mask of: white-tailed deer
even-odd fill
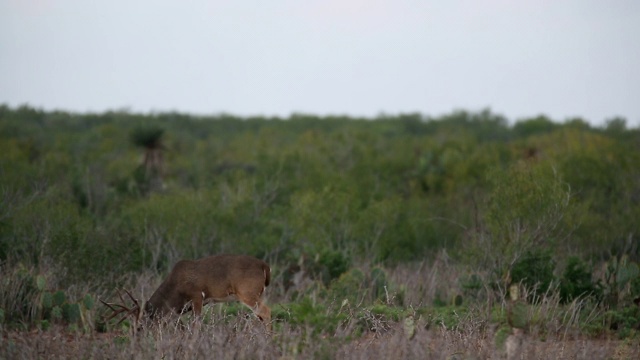
[[[131,308],[124,305],[124,298],[120,296],[123,304],[112,304],[101,301],[114,312],[107,321],[124,312],[127,313],[120,321],[121,322],[128,316],[134,314],[137,320],[144,316],[152,318],[172,313],[180,314],[185,311],[192,310],[197,317],[201,314],[203,306],[208,303],[238,301],[250,308],[264,323],[269,324],[271,319],[271,311],[262,301],[263,292],[270,282],[270,268],[267,263],[257,258],[245,255],[215,255],[196,260],[182,260],[176,263],[170,274],[152,295],[142,308],[138,302],[128,291],[126,292],[135,305]]]

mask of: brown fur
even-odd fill
[[[239,301],[249,307],[262,320],[267,323],[271,320],[271,311],[261,300],[265,287],[269,285],[270,279],[270,268],[267,263],[257,258],[245,255],[215,255],[196,260],[182,260],[176,263],[172,271],[147,302],[145,308],[145,313],[151,317],[160,316],[172,312],[179,313],[185,310],[193,310],[196,315],[200,315],[204,304],[211,302]]]

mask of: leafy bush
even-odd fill
[[[366,296],[366,279],[364,273],[358,269],[352,269],[347,272],[343,273],[340,277],[334,280],[330,283],[327,296],[330,301],[336,300],[338,303],[347,302],[353,306],[361,304]]]
[[[597,129],[578,119],[562,125],[544,117],[525,119],[512,126],[501,116],[484,111],[478,113],[458,112],[437,117],[424,117],[419,114],[383,115],[373,120],[293,114],[289,119],[257,117],[243,119],[227,115],[198,117],[175,113],[147,115],[114,112],[87,114],[42,111],[25,106],[15,109],[0,105],[0,262],[17,266],[2,269],[0,307],[5,324],[64,324],[80,315],[91,315],[91,300],[70,290],[77,284],[91,281],[93,287],[121,282],[122,277],[145,269],[164,274],[180,258],[197,258],[217,252],[249,253],[268,260],[276,268],[305,253],[310,257],[305,265],[314,283],[297,297],[312,299],[310,308],[293,308],[308,324],[318,322],[321,329],[339,329],[344,323],[333,323],[333,313],[348,298],[347,304],[403,306],[403,294],[412,291],[411,304],[437,303],[444,310],[454,305],[475,306],[496,295],[482,290],[497,280],[502,290],[515,281],[541,292],[554,285],[552,256],[561,264],[570,249],[584,259],[596,259],[606,252],[620,255],[592,273],[601,277],[602,296],[596,282],[589,280],[589,268],[572,259],[561,273],[560,288],[562,300],[581,307],[578,295],[592,293],[613,312],[627,309],[640,294],[638,235],[640,231],[637,180],[640,176],[639,129],[618,125]],[[383,268],[411,262],[427,264],[439,253],[451,254],[442,261],[483,276],[456,277],[438,270],[427,276],[418,272],[412,286],[386,274]],[[357,323],[357,310],[345,305],[340,316],[347,316],[351,325]],[[386,322],[389,317],[368,309],[371,321]],[[55,285],[49,280],[53,273],[41,271],[49,266],[57,268]],[[275,286],[269,288],[274,299],[284,297]],[[381,266],[370,271],[361,270],[373,264]]]
[[[620,309],[610,310],[605,314],[610,329],[615,330],[620,338],[624,338],[631,337],[640,330],[640,307],[633,305],[634,306],[625,307]]]
[[[565,303],[569,302],[579,297],[594,297],[598,300],[601,296],[601,288],[592,280],[592,272],[588,265],[579,258],[577,257],[570,257],[560,280],[560,292],[561,300]]]
[[[527,251],[524,255],[515,262],[511,270],[511,279],[512,283],[521,283],[526,289],[529,296],[529,301],[539,299],[542,294],[549,290],[555,278],[554,273],[555,263],[548,251]]]
[[[541,251],[553,249],[560,245],[555,240],[564,236],[570,231],[574,210],[571,201],[571,189],[550,164],[518,162],[505,169],[496,169],[488,176],[492,187],[486,206],[484,219],[486,229],[480,228],[474,234],[474,240],[467,253],[483,268],[487,268],[498,281],[508,280],[510,274],[513,281],[525,280],[530,286],[538,282],[542,291],[546,291],[551,280],[553,271],[553,264],[549,255],[544,255]],[[503,288],[510,284],[502,283]],[[529,270],[536,271],[528,275]]]
[[[340,324],[349,318],[349,314],[341,309],[328,309],[325,305],[316,303],[309,297],[305,297],[296,302],[285,306],[280,305],[272,309],[272,318],[277,321],[282,321],[294,324],[301,324],[308,325],[312,330],[313,334],[329,333],[333,333]]]
[[[131,141],[137,146],[148,148],[155,148],[161,146],[162,137],[165,131],[162,127],[156,126],[139,126],[134,129],[131,133]]]

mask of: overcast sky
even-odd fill
[[[413,112],[436,116],[458,109],[474,111],[488,107],[512,120],[545,114],[559,121],[578,116],[598,125],[612,116],[624,116],[632,126],[640,125],[640,0],[293,0],[185,0],[181,1],[151,0],[0,0],[0,102],[15,106],[26,103],[38,107],[83,112],[127,108],[138,113],[174,110],[198,114],[230,113],[240,115],[288,115],[294,112],[364,116]]]

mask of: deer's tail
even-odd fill
[[[263,263],[263,270],[265,278],[265,287],[269,285],[270,284],[271,276],[271,271],[269,265],[265,263],[264,265]]]

